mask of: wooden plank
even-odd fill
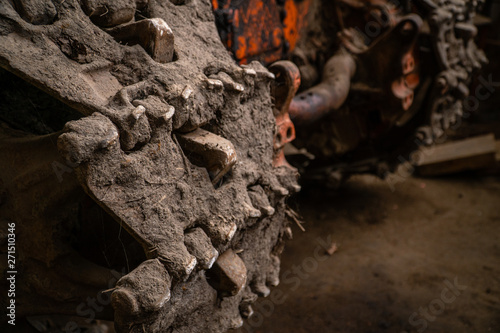
[[[446,143],[431,147],[421,149],[420,160],[417,167],[417,174],[424,176],[431,176],[449,174],[464,171],[482,169],[495,166],[495,160],[497,152],[497,143],[493,134],[489,134],[463,140]]]

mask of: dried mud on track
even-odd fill
[[[254,307],[255,315],[239,332],[264,332],[269,333],[292,332],[339,332],[409,332],[500,332],[500,179],[493,177],[478,178],[460,177],[437,179],[409,178],[392,192],[386,182],[370,176],[358,176],[349,181],[337,192],[328,193],[316,189],[303,192],[297,201],[305,221],[306,234],[294,229],[294,239],[287,244],[282,263],[281,283],[268,298]],[[340,245],[338,251],[325,261],[314,261],[315,251],[329,237]],[[455,290],[448,285],[458,285]]]

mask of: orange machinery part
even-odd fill
[[[297,1],[293,0],[284,0],[280,1],[274,0],[248,0],[244,1],[226,0],[211,0],[215,14],[219,16],[218,27],[223,42],[232,53],[240,64],[244,64],[256,60],[260,61],[266,65],[281,59],[294,49],[300,36],[300,32],[306,25],[306,17],[312,0]]]

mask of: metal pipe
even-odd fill
[[[350,82],[356,71],[356,66],[354,58],[346,50],[341,50],[328,60],[324,68],[323,77],[323,81],[319,84],[295,96],[292,101],[289,110],[290,116],[295,125],[301,125],[311,123],[321,118],[333,110],[339,109],[347,98],[350,88]]]

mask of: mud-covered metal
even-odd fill
[[[277,281],[279,262],[286,230],[285,198],[298,190],[296,171],[289,167],[273,166],[275,121],[270,86],[275,76],[259,63],[251,62],[243,68],[233,60],[219,40],[210,1],[148,1],[120,0],[13,1],[1,0],[0,5],[0,82],[4,98],[1,102],[0,220],[3,224],[15,222],[18,235],[17,319],[39,315],[87,316],[88,299],[97,302],[92,319],[114,319],[117,332],[222,332],[242,324],[242,316],[248,316],[250,303]],[[228,295],[208,284],[206,271],[221,268],[236,286]],[[244,279],[231,275],[226,265],[235,265],[246,274]],[[67,330],[78,329],[69,316]]]
[[[472,77],[486,60],[473,41],[477,29],[471,24],[478,1],[298,0],[191,1],[103,0],[60,1],[0,0],[0,108],[0,222],[17,224],[19,276],[17,283],[18,319],[47,313],[80,317],[88,299],[103,300],[93,318],[114,319],[117,332],[220,332],[242,325],[242,318],[253,315],[251,304],[279,283],[279,257],[288,234],[285,199],[299,189],[296,170],[285,161],[285,147],[293,140],[303,158],[298,164],[306,179],[336,184],[351,173],[372,172],[384,176],[414,148],[415,137],[430,144],[461,117]]]

